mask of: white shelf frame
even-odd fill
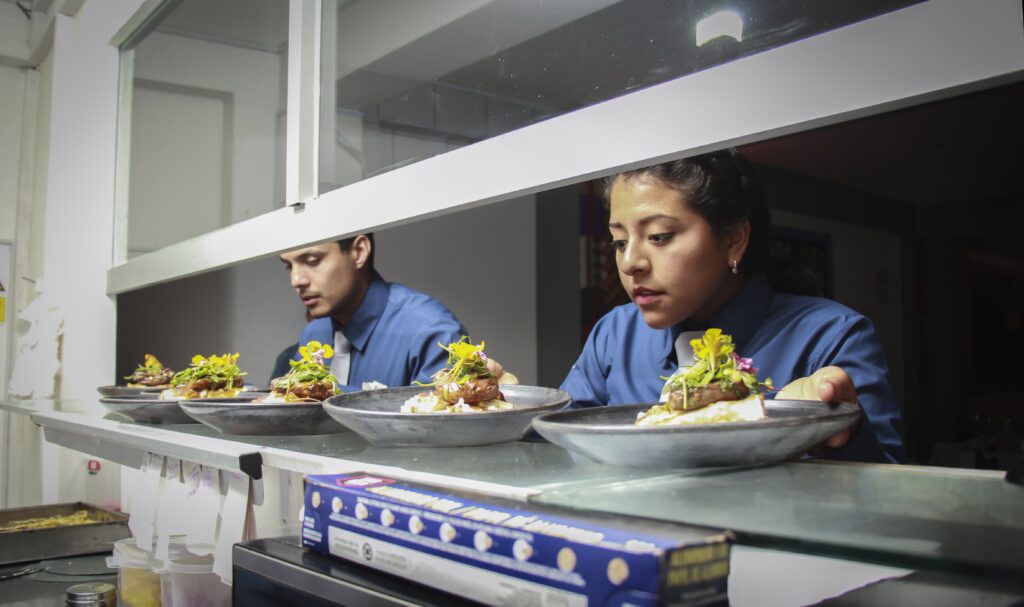
[[[292,249],[510,199],[623,170],[719,148],[758,141],[1014,82],[1024,78],[1024,38],[1020,0],[990,0],[982,4],[956,0],[932,0],[591,106],[331,191],[316,198],[307,187],[316,174],[317,115],[308,93],[289,85],[289,114],[311,112],[308,121],[299,116],[289,124],[288,173],[289,206],[114,265],[107,275],[107,293],[117,294],[218,269]],[[289,24],[293,41],[317,35],[321,0],[292,0],[292,13],[303,16]],[[303,83],[318,77],[307,43],[291,45],[301,71],[294,80]]]

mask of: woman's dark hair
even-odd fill
[[[762,267],[767,256],[770,216],[765,202],[763,188],[745,157],[734,150],[724,150],[624,172],[606,177],[604,181],[604,195],[609,201],[613,185],[620,179],[627,180],[645,176],[655,178],[680,192],[685,202],[706,220],[716,235],[721,236],[740,226],[744,220],[749,221],[751,228],[749,243],[741,266],[748,269]]]
[[[375,246],[373,233],[363,233],[367,237],[371,245],[371,250],[365,267],[373,272],[374,268]],[[347,252],[351,247],[356,237],[356,236],[336,241],[342,251]]]

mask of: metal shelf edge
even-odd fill
[[[59,445],[137,468],[141,463],[143,454],[150,452],[212,466],[219,469],[245,473],[254,479],[262,479],[262,457],[258,446],[214,438],[186,435],[172,430],[155,427],[131,425],[110,420],[89,418],[77,414],[58,412],[37,412],[30,415],[32,421],[43,428],[46,439]]]

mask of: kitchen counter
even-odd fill
[[[545,442],[521,441],[483,447],[447,449],[374,447],[354,433],[290,437],[224,436],[201,424],[147,426],[81,413],[8,402],[3,408],[32,416],[50,442],[136,467],[146,452],[182,458],[260,477],[264,467],[299,473],[334,473],[362,471],[490,495],[563,507],[729,529],[736,533],[738,545],[853,563],[1019,580],[1024,567],[1024,487],[1005,480],[1003,472],[803,460],[765,466],[686,470],[636,470],[597,464]]]

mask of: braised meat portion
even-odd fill
[[[465,382],[461,384],[455,383],[436,383],[435,393],[437,397],[455,405],[461,398],[464,402],[472,404],[501,398],[497,378],[490,377]]]
[[[142,369],[136,370],[128,380],[128,385],[132,387],[140,386],[149,387],[163,387],[169,384],[174,375],[174,370],[165,368],[158,372],[152,372]]]
[[[286,376],[274,380],[272,388],[275,394],[282,397],[290,395],[289,401],[300,400],[309,400],[322,401],[336,394],[334,382],[327,380],[313,381],[297,383],[288,386],[288,378]]]
[[[223,390],[229,387],[228,382],[224,380],[220,380],[208,377],[203,377],[191,380],[187,384],[186,389],[199,393],[217,390]],[[236,375],[230,387],[241,389],[243,386],[243,378]]]
[[[668,404],[671,409],[676,411],[695,410],[720,401],[738,401],[750,395],[751,391],[743,382],[737,382],[715,381],[702,388],[684,388],[672,391],[669,397]]]

